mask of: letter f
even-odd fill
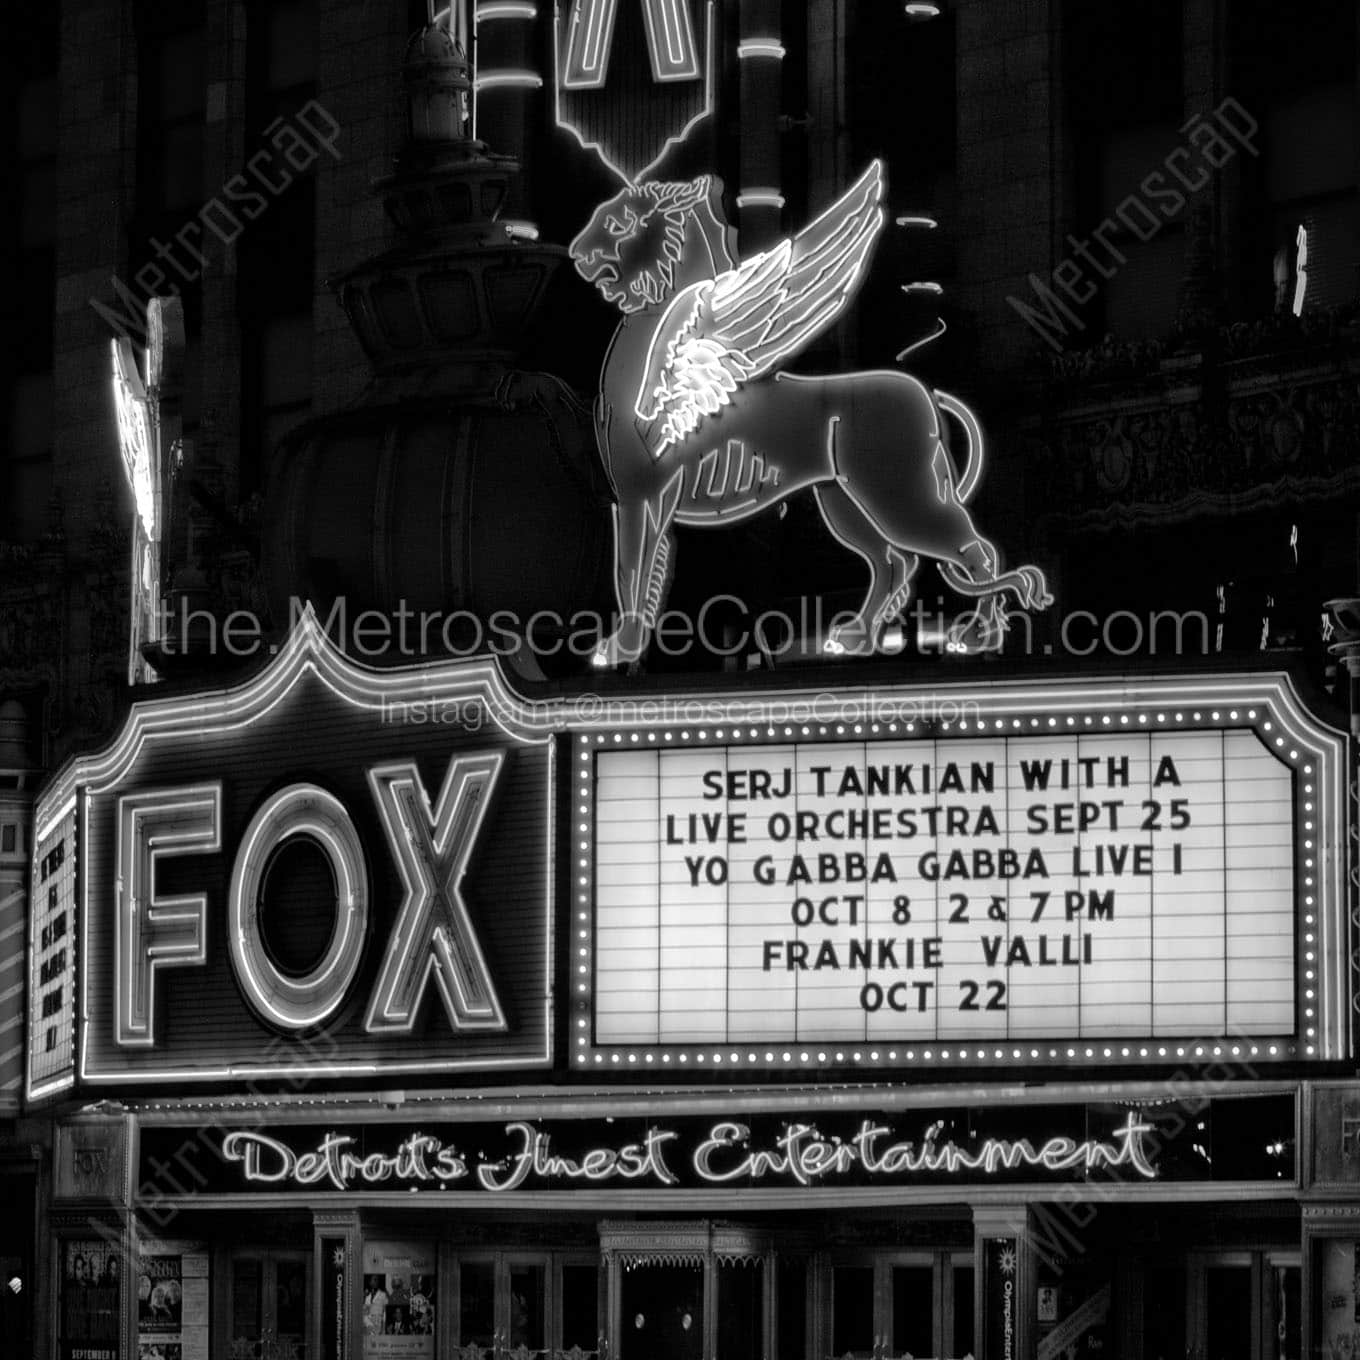
[[[503,1031],[508,1028],[459,887],[503,759],[500,753],[453,758],[434,809],[414,763],[370,769],[369,782],[405,886],[405,895],[388,952],[364,1020],[369,1033],[408,1033],[412,1032],[432,973],[454,1031]]]
[[[115,907],[115,1042],[121,1047],[154,1045],[155,984],[157,971],[166,967],[203,966],[206,961],[206,895],[199,893],[171,897],[157,894],[155,865],[161,857],[211,853],[220,849],[221,785],[205,785],[143,792],[119,799],[116,870],[117,896]]]

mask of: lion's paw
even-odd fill
[[[956,621],[950,628],[946,636],[946,651],[955,654],[975,654],[1000,651],[1003,643],[1006,626],[1004,616],[999,609],[993,611],[975,610]]]

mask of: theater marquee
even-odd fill
[[[709,713],[708,724],[594,733],[577,738],[583,853],[593,874],[593,916],[577,901],[591,949],[579,970],[575,1065],[689,1068],[1167,1062],[1230,1056],[1265,1062],[1339,1055],[1345,1043],[1343,740],[1305,713],[1286,681],[1258,679],[960,690],[957,710],[970,718],[927,725],[906,716],[901,694],[846,696],[847,721],[759,721],[758,705]]]

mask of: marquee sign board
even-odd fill
[[[575,754],[580,803],[591,812],[579,848],[592,869],[592,898],[576,906],[591,947],[579,973],[573,1065],[594,1070],[773,1068],[1161,1062],[1239,1056],[1257,1063],[1343,1055],[1346,1049],[1344,737],[1306,714],[1287,682],[1279,678],[971,688],[948,696],[960,720],[926,723],[897,717],[920,707],[903,691],[860,696],[860,719],[834,723],[801,721],[744,721],[738,704],[706,705],[705,725],[580,735]],[[854,709],[857,695],[835,696],[839,710]]]
[[[38,805],[36,884],[67,884],[34,919],[31,984],[36,1007],[69,985],[75,959],[75,1078],[86,1086],[365,1077],[543,1066],[551,1059],[552,748],[547,736],[514,717],[524,709],[486,661],[374,673],[345,660],[309,611],[268,669],[237,689],[140,702],[112,747],[69,765]],[[52,1067],[45,1040],[30,1056],[29,1095],[45,1095],[71,1079],[71,1067]],[[54,1052],[69,1051],[71,1028],[53,1003]],[[81,874],[65,879],[79,844]]]

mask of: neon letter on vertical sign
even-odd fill
[[[592,89],[605,85],[619,0],[572,0],[563,84],[568,89]],[[698,79],[701,73],[694,26],[688,0],[643,0],[645,27],[653,77],[658,83]]]
[[[503,759],[499,753],[453,759],[434,809],[414,763],[371,769],[368,777],[407,892],[364,1022],[371,1033],[409,1033],[414,1027],[432,972],[454,1030],[504,1030],[507,1025],[459,888]]]
[[[299,1030],[321,1023],[340,1006],[359,967],[368,921],[368,892],[365,860],[358,833],[347,811],[333,795],[312,784],[294,784],[276,792],[258,809],[247,830],[235,862],[229,896],[228,938],[235,971],[248,1001],[261,1016],[280,1027]],[[331,867],[336,889],[336,920],[326,952],[306,975],[296,978],[283,973],[268,955],[259,926],[263,890],[272,853],[290,838],[307,837],[323,851]]]
[[[220,784],[133,793],[119,800],[115,916],[115,1040],[121,1046],[149,1046],[155,1043],[154,1024],[155,977],[160,968],[200,966],[206,962],[206,896],[200,893],[171,897],[160,896],[156,890],[156,864],[161,857],[212,852],[220,848]]]
[[[1307,288],[1308,278],[1307,270],[1308,258],[1308,235],[1305,227],[1301,224],[1296,231],[1296,284],[1292,307],[1293,314],[1297,316],[1301,315]]]

